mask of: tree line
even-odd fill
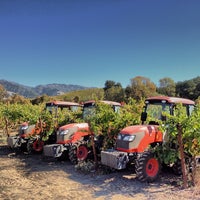
[[[99,99],[103,99],[120,102],[128,102],[129,98],[132,98],[138,101],[150,96],[163,95],[170,96],[174,96],[191,99],[195,101],[199,101],[200,91],[200,75],[195,78],[188,80],[176,82],[172,79],[168,77],[165,77],[159,80],[158,86],[148,78],[143,76],[136,76],[130,80],[130,84],[124,88],[122,87],[121,83],[110,80],[106,80],[103,88],[95,88],[69,92],[65,93],[66,94],[51,97],[47,95],[38,96],[34,99],[28,99],[33,104],[37,104],[42,103],[49,100],[54,99],[79,102],[88,100],[96,98]],[[27,103],[27,98],[21,96],[17,94],[12,95],[8,98],[7,92],[4,87],[0,84],[0,101],[6,100],[12,103],[15,102],[22,103]]]
[[[145,98],[151,96],[159,95],[174,96],[191,99],[192,100],[198,100],[198,99],[200,95],[200,79],[199,75],[198,77],[180,82],[174,83],[176,82],[172,79],[168,77],[163,78],[159,80],[159,84],[157,87],[150,79],[146,77],[141,76],[137,76],[133,78],[132,78],[129,85],[124,89],[123,89],[121,84],[110,80],[106,80],[104,90],[106,100],[107,99],[110,100],[123,101],[129,99],[130,97],[135,99],[136,100],[140,100]]]

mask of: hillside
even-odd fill
[[[54,96],[68,92],[73,91],[86,89],[87,87],[82,86],[78,85],[66,84],[55,84],[57,83],[43,85],[39,85],[35,87],[32,87],[19,84],[18,83],[5,80],[0,80],[0,85],[2,85],[8,92],[15,93],[28,98],[32,98],[46,94],[46,95],[50,96]]]

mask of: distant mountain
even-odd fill
[[[46,95],[50,96],[54,96],[71,91],[87,89],[87,87],[82,86],[78,85],[64,84],[55,84],[57,83],[43,85],[39,85],[35,87],[31,87],[23,85],[13,82],[5,80],[0,80],[0,85],[2,85],[8,92],[15,93],[28,98],[32,98],[46,94]]]

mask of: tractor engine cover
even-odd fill
[[[110,149],[111,150],[101,151],[101,162],[102,164],[111,168],[118,169],[118,170],[123,169],[125,169],[127,164],[129,160],[128,157],[128,153],[124,152],[122,152]]]

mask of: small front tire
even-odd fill
[[[73,144],[72,145],[69,150],[69,158],[72,164],[76,164],[80,161],[85,161],[88,157],[88,152],[89,154],[88,148],[85,141],[79,141]]]

